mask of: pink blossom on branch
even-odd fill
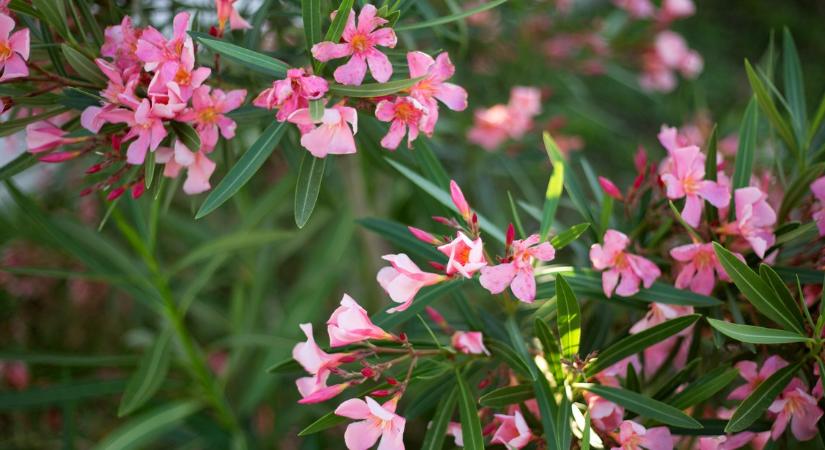
[[[502,292],[509,286],[516,297],[523,302],[532,303],[536,294],[536,289],[533,265],[535,260],[547,262],[555,258],[555,250],[549,242],[540,243],[540,236],[535,234],[523,240],[515,240],[512,244],[512,255],[506,262],[493,266],[488,266],[481,269],[480,284],[492,294],[498,294]]]
[[[673,441],[668,427],[656,427],[648,429],[633,421],[627,420],[621,424],[618,437],[619,447],[613,447],[612,450],[673,450]]]
[[[695,227],[699,226],[705,199],[717,208],[727,207],[730,201],[730,192],[723,186],[713,181],[705,180],[705,157],[697,146],[688,146],[671,150],[668,157],[660,170],[661,179],[665,186],[667,197],[672,200],[685,198],[685,205],[681,213],[682,218],[691,226]]]
[[[771,438],[776,441],[784,432],[790,422],[792,434],[798,441],[807,441],[812,439],[818,434],[817,425],[823,416],[823,411],[817,404],[817,400],[807,392],[807,388],[799,378],[794,378],[784,390],[781,396],[770,405],[768,411],[777,415],[773,423],[771,431]]]
[[[351,154],[356,152],[354,136],[357,131],[357,113],[354,108],[341,105],[336,105],[331,108],[326,108],[320,121],[316,123],[312,119],[308,108],[299,109],[289,116],[288,121],[296,124],[304,131],[301,138],[301,145],[316,157],[323,158],[330,154]]]
[[[648,347],[644,351],[644,373],[649,377],[654,375],[668,360],[674,353],[675,346],[680,345],[676,352],[672,362],[673,367],[677,369],[683,368],[687,360],[692,335],[693,325],[675,335]],[[694,308],[689,306],[672,305],[654,302],[650,304],[648,313],[629,330],[631,334],[636,334],[670,320],[694,313]]]
[[[726,224],[721,227],[720,232],[730,235],[738,235],[747,241],[753,250],[760,258],[764,258],[766,250],[774,245],[776,239],[772,228],[776,221],[776,214],[767,201],[767,195],[755,186],[737,189],[734,194],[735,206],[735,221]]]
[[[399,397],[395,396],[388,401],[381,405],[371,398],[346,400],[333,411],[337,415],[359,421],[349,424],[344,435],[345,446],[350,450],[365,450],[371,448],[380,440],[378,448],[382,450],[404,450],[403,436],[406,420],[401,416],[395,413]]]
[[[158,148],[155,155],[156,162],[164,164],[164,170],[163,175],[170,178],[176,178],[182,169],[187,169],[187,177],[184,183],[183,188],[184,192],[190,195],[195,195],[211,189],[210,178],[214,172],[216,165],[207,155],[205,150],[193,152],[181,142],[176,140],[173,148],[163,147]]]
[[[362,9],[358,17],[356,26],[355,13],[351,10],[342,35],[344,43],[336,43],[328,41],[317,43],[312,48],[312,54],[314,58],[322,62],[350,56],[350,60],[336,69],[333,76],[337,82],[347,85],[361,85],[368,67],[374,79],[381,83],[388,81],[393,72],[391,63],[387,57],[375,47],[379,46],[394,48],[397,42],[397,38],[392,28],[382,27],[389,22],[383,18],[377,16],[378,11],[373,5],[367,4]]]
[[[455,239],[449,243],[439,246],[437,249],[450,258],[446,267],[446,275],[453,275],[458,273],[467,278],[471,278],[476,271],[487,265],[487,262],[484,256],[483,243],[481,238],[472,239],[461,231],[458,231]]]
[[[213,149],[217,143],[219,133],[226,139],[232,139],[235,135],[236,123],[225,115],[241,106],[246,96],[246,90],[241,89],[225,92],[219,89],[211,90],[210,86],[200,86],[194,92],[192,99],[192,107],[187,109],[177,118],[180,121],[194,124],[202,143],[202,150],[209,152]]]
[[[313,334],[313,328],[311,323],[299,324],[307,339],[306,342],[302,342],[295,345],[292,352],[292,357],[312,376],[296,379],[296,384],[302,397],[301,403],[313,403],[326,400],[340,393],[343,389],[339,390],[340,386],[327,387],[326,382],[331,370],[340,365],[350,354],[329,354],[325,352],[316,344]]]
[[[23,29],[13,33],[12,32],[15,26],[15,21],[7,15],[0,13],[0,70],[2,70],[2,76],[0,76],[0,82],[16,78],[25,77],[29,75],[29,71],[26,62],[29,58],[30,48],[30,34],[28,29]]]
[[[252,27],[239,13],[236,9],[234,4],[236,0],[216,0],[216,5],[219,27],[219,29],[222,33],[228,20],[231,29],[248,29]]]
[[[391,150],[395,150],[399,145],[405,134],[408,136],[407,143],[407,148],[412,148],[412,142],[418,137],[419,131],[423,129],[426,125],[428,114],[428,110],[417,100],[413,97],[397,97],[393,100],[383,100],[379,102],[376,108],[375,113],[377,119],[383,122],[392,122],[388,132],[380,142],[382,147]]]
[[[510,450],[520,449],[526,446],[533,437],[529,427],[521,413],[516,410],[513,415],[496,414],[495,418],[499,425],[494,434],[491,443],[495,444],[497,443],[502,444]]]
[[[410,78],[425,77],[409,89],[410,95],[424,105],[427,110],[427,116],[421,130],[428,134],[432,134],[439,116],[438,100],[454,111],[463,111],[468,107],[467,92],[462,87],[446,81],[454,75],[455,68],[446,52],[440,54],[434,59],[430,56],[422,52],[414,51],[407,54]]]
[[[467,222],[471,221],[472,211],[460,187],[455,180],[450,180],[450,192],[452,201],[462,218]]]
[[[489,356],[490,352],[486,348],[483,342],[483,336],[482,332],[461,331],[456,331],[451,338],[451,345],[460,352],[466,354],[484,354]]]
[[[418,291],[423,287],[433,285],[446,280],[446,276],[437,274],[424,272],[405,254],[385,255],[381,258],[390,262],[393,266],[382,268],[377,275],[377,281],[390,296],[393,301],[402,304],[386,311],[391,313],[405,310],[411,305]]]
[[[291,114],[300,109],[308,108],[310,100],[317,100],[323,97],[328,90],[328,83],[324,78],[306,73],[305,69],[288,69],[286,79],[274,81],[271,88],[266,89],[259,94],[253,102],[254,106],[269,109],[278,108],[276,117],[278,121],[286,121]]]
[[[590,259],[595,269],[603,271],[602,276],[603,291],[608,298],[612,296],[613,291],[620,296],[631,296],[637,293],[641,283],[648,289],[661,274],[657,266],[649,260],[643,257],[625,252],[630,242],[627,236],[618,231],[610,229],[604,235],[604,244],[592,244],[590,251]]]
[[[675,286],[680,289],[688,288],[694,292],[705,295],[710,295],[716,283],[717,278],[724,281],[731,281],[718,259],[711,243],[694,243],[676,247],[670,250],[670,256],[681,263],[681,267],[675,282]],[[741,255],[736,254],[740,259],[745,260]]]
[[[328,332],[330,340],[330,347],[336,347],[361,342],[370,339],[388,340],[394,337],[373,323],[366,312],[350,295],[344,294],[339,306],[332,314],[327,323]]]
[[[755,362],[751,361],[740,361],[735,366],[739,371],[741,377],[745,379],[747,383],[734,389],[727,397],[732,400],[743,400],[749,395],[764,381],[780,369],[788,365],[787,361],[777,355],[773,355],[766,359],[760,370]]]

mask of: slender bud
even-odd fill
[[[621,192],[615,184],[610,180],[604,177],[598,176],[598,181],[603,191],[609,196],[617,200],[623,200],[623,196]]]
[[[634,157],[634,163],[636,170],[638,174],[643,174],[647,166],[648,156],[643,146],[639,146],[637,151]]]
[[[391,377],[386,377],[386,381],[389,385],[394,386],[398,384],[398,382],[395,378]]]
[[[442,264],[434,261],[429,261],[428,264],[435,269],[439,271],[443,271],[446,269],[445,265]]]
[[[103,168],[102,162],[91,166],[84,172],[87,174],[93,174],[98,172],[102,170]]]
[[[375,371],[371,368],[367,367],[365,367],[361,369],[361,373],[364,377],[369,378],[373,377],[375,375]]]
[[[133,185],[131,189],[131,195],[133,199],[137,199],[141,197],[145,191],[145,183],[141,180]]]
[[[67,161],[75,158],[82,153],[78,151],[67,151],[65,152],[55,152],[39,157],[38,160],[42,162],[49,163],[59,163]]]
[[[441,245],[442,242],[429,233],[420,229],[408,225],[408,229],[413,236],[422,241],[429,244],[434,245]]]
[[[450,180],[450,186],[451,198],[459,213],[465,221],[469,221],[471,216],[471,210],[465,198],[463,193],[457,183],[453,180]]]
[[[514,227],[512,223],[510,223],[507,230],[506,235],[506,249],[509,250],[514,240],[515,235],[515,231]]]
[[[382,397],[386,397],[390,395],[391,391],[384,389],[380,389],[382,390],[376,390],[371,392],[369,396],[381,398]]]
[[[108,194],[107,199],[108,201],[112,201],[118,198],[125,192],[125,188],[123,187],[118,187],[113,190]]]

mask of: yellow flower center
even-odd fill
[[[395,106],[395,114],[398,119],[402,121],[407,122],[413,120],[418,113],[418,110],[412,105],[406,102],[401,102]]]
[[[0,61],[4,61],[11,57],[12,55],[12,50],[10,46],[5,42],[0,42]]]
[[[350,44],[355,51],[360,53],[366,51],[369,47],[369,40],[367,36],[361,33],[356,33],[352,38]]]
[[[185,86],[191,84],[191,75],[189,71],[182,67],[180,67],[175,75],[174,80],[178,85]]]
[[[217,121],[218,113],[211,107],[204,110],[199,114],[200,122],[209,124],[213,123]]]

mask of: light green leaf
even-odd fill
[[[285,123],[273,122],[250,148],[230,170],[217,186],[209,195],[196,214],[196,219],[202,218],[216,209],[239,191],[251,178],[266,161],[280,141],[287,128]]]
[[[565,247],[577,239],[590,227],[590,223],[582,223],[573,226],[552,237],[550,240],[551,245],[557,250]]]
[[[461,373],[456,370],[455,375],[456,375],[458,396],[458,405],[460,416],[463,440],[464,440],[464,449],[471,450],[484,450],[484,443],[481,426],[475,399],[467,383]]]
[[[562,354],[565,358],[570,360],[574,359],[578,352],[581,332],[581,316],[580,307],[574,293],[562,275],[556,276],[556,293],[558,312],[557,324],[561,343],[561,348]]]
[[[691,429],[699,429],[703,426],[697,421],[680,410],[664,403],[634,392],[623,389],[593,384],[578,384],[576,386],[598,395],[609,401],[611,401],[631,411],[664,424]]]
[[[736,324],[710,318],[707,319],[710,325],[721,333],[737,341],[755,344],[784,344],[810,341],[808,337],[788,331],[762,327],[742,324]]]
[[[343,85],[335,83],[330,83],[329,88],[329,93],[343,97],[364,98],[370,98],[391,95],[407,89],[411,87],[423,79],[425,77],[419,77],[415,78],[394,80],[383,83],[367,83],[356,86]]]
[[[534,398],[534,394],[533,387],[529,385],[517,385],[515,386],[508,386],[496,389],[482,396],[478,401],[482,406],[492,408],[503,408],[513,404],[517,404],[528,400]]]
[[[552,166],[552,175],[550,176],[545,194],[545,198],[540,225],[540,235],[542,242],[546,239],[553,224],[556,212],[563,193],[564,183],[564,174],[565,164],[555,163]]]
[[[685,409],[699,404],[709,399],[739,377],[739,372],[737,368],[723,367],[718,367],[699,378],[674,396],[668,403],[678,409]]]
[[[294,216],[296,224],[299,228],[303,228],[309,220],[314,209],[320,190],[326,162],[326,158],[317,158],[309,153],[305,153],[300,166],[296,189],[294,205]]]
[[[107,435],[99,444],[95,446],[93,450],[123,450],[145,448],[156,439],[176,427],[182,421],[196,412],[202,407],[200,403],[195,401],[182,401],[180,402],[167,404],[145,413],[127,422]]]
[[[470,16],[496,7],[506,2],[508,0],[493,0],[491,2],[450,15],[426,21],[422,21],[406,25],[400,25],[394,28],[397,31],[406,31],[432,27],[446,24],[455,21],[463,19]]]
[[[805,135],[807,128],[807,115],[804,88],[804,82],[800,60],[791,34],[786,26],[783,31],[783,77],[785,89],[785,94],[790,108],[792,123],[798,142],[802,145],[805,141]]]
[[[454,388],[445,396],[441,399],[435,409],[435,413],[425,435],[421,448],[423,450],[441,450],[446,436],[448,426],[457,402],[458,394],[458,389]]]
[[[758,385],[750,395],[742,401],[733,414],[725,428],[725,432],[732,433],[743,431],[755,421],[760,418],[773,401],[785,388],[804,362],[800,361],[795,364],[782,368]]]
[[[333,42],[339,42],[344,30],[348,18],[354,4],[354,0],[342,0],[334,18],[323,40]]]
[[[213,37],[208,34],[190,31],[189,34],[197,42],[213,51],[242,64],[246,68],[254,70],[277,78],[281,78],[285,77],[289,66],[284,62],[261,53],[250,50],[227,42]]]
[[[64,55],[69,64],[84,80],[103,86],[107,83],[107,79],[93,61],[83,54],[67,44],[62,44],[61,47]]]
[[[543,135],[543,140],[546,151],[550,159],[554,166],[558,165],[563,167],[562,171],[566,174],[563,178],[563,185],[576,209],[577,209],[585,220],[593,226],[597,226],[597,222],[594,215],[590,210],[589,203],[582,190],[568,163],[558,146],[549,133],[545,132]],[[600,238],[599,234],[601,230],[596,230],[591,228],[595,238]]]
[[[534,331],[542,346],[543,355],[550,368],[551,373],[555,381],[559,384],[564,379],[564,375],[561,364],[561,352],[554,336],[553,336],[549,326],[537,316],[534,321]]]
[[[153,345],[146,351],[139,364],[136,371],[131,375],[127,386],[118,409],[118,417],[129,415],[149,401],[162,385],[168,371],[170,359],[169,347],[172,333],[165,331],[157,337]]]
[[[38,160],[34,154],[27,152],[23,152],[17,157],[0,168],[0,182],[9,179],[15,175],[37,164]]]
[[[789,148],[796,153],[798,153],[798,147],[787,121],[778,110],[769,90],[765,84],[770,82],[759,75],[747,60],[745,60],[745,66],[747,75],[756,100],[759,106],[766,114],[769,120],[780,136]],[[743,137],[742,133],[745,131],[746,122],[743,123],[740,133],[740,141]],[[748,111],[745,112],[745,121],[749,121]],[[735,188],[745,187],[746,185],[735,185]],[[755,127],[749,130],[755,134]],[[737,162],[740,154],[737,151]]]

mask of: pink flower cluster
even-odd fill
[[[659,33],[655,38],[653,47],[644,54],[642,60],[642,73],[639,78],[639,82],[642,88],[650,91],[669,92],[675,88],[677,83],[675,72],[681,73],[685,78],[692,79],[696,78],[703,70],[704,62],[700,54],[694,50],[690,49],[682,36],[672,31],[666,30]]]
[[[469,141],[478,145],[488,151],[492,151],[496,149],[509,139],[517,140],[522,138],[533,125],[533,118],[541,113],[541,93],[537,88],[516,86],[511,90],[508,105],[500,104],[487,108],[475,110],[473,127],[468,131],[467,137]]]
[[[284,80],[276,80],[272,86],[259,94],[252,104],[262,108],[278,110],[276,118],[279,122],[288,121],[297,125],[302,134],[301,145],[315,157],[322,158],[329,154],[351,154],[356,152],[355,136],[358,128],[357,111],[344,99],[330,107],[325,107],[320,117],[313,118],[309,110],[309,101],[318,101],[326,105],[329,86],[327,81],[302,69],[291,69]],[[405,91],[409,95],[376,98],[375,117],[380,121],[390,123],[389,131],[381,141],[382,147],[391,150],[397,149],[406,134],[409,148],[421,132],[432,136],[438,117],[440,101],[452,110],[461,111],[467,108],[467,94],[464,89],[446,81],[454,75],[455,69],[446,53],[441,53],[434,59],[425,53],[414,51],[407,54],[410,78],[419,80]],[[393,69],[388,57],[377,47],[395,48],[397,40],[394,30],[386,26],[388,21],[378,15],[378,11],[372,4],[366,4],[357,16],[351,10],[340,43],[325,41],[312,46],[312,57],[321,62],[348,57],[349,61],[334,70],[333,77],[339,84],[358,86],[362,84],[368,70],[377,82],[386,83],[392,75]]]
[[[246,96],[246,90],[221,91],[204,84],[211,72],[210,68],[196,66],[194,43],[186,31],[189,21],[189,13],[181,13],[174,17],[173,37],[169,40],[153,27],[141,29],[133,27],[131,19],[126,16],[120,25],[107,28],[105,42],[101,49],[101,56],[95,62],[108,79],[107,88],[101,92],[102,105],[88,107],[81,116],[81,124],[90,132],[99,133],[105,124],[125,124],[128,129],[126,134],[117,138],[119,142],[130,142],[126,152],[126,163],[137,166],[144,163],[148,152],[156,152],[155,160],[164,165],[164,176],[176,177],[182,168],[188,170],[183,189],[187,194],[196,194],[210,189],[209,179],[216,167],[208,156],[214,149],[220,136],[229,139],[234,138],[236,123],[225,115],[240,107]],[[172,139],[170,145],[163,145],[174,122],[179,122],[194,127],[200,139],[200,148],[188,148],[180,139]],[[108,160],[103,163],[109,165],[116,161]]]

